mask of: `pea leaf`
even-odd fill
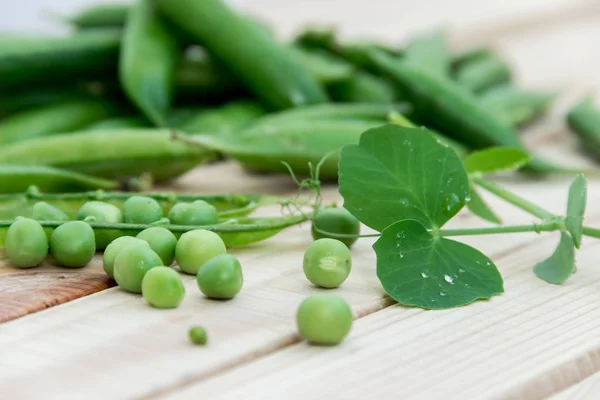
[[[497,294],[503,293],[503,280],[498,270],[491,260],[477,250],[465,244],[444,238],[434,236],[417,220],[402,220],[386,228],[373,247],[377,255],[377,275],[387,293],[401,304],[429,309],[445,309],[465,305],[479,299],[488,299]]]
[[[572,240],[568,233],[562,231],[559,244],[553,254],[547,259],[535,265],[534,272],[538,278],[553,284],[559,285],[565,282],[576,270],[575,263],[575,248]]]
[[[407,219],[415,219],[428,228],[440,227],[452,217],[465,205],[469,192],[469,184],[467,175],[457,154],[451,149],[437,141],[429,131],[423,128],[412,128],[390,124],[368,130],[361,135],[359,145],[345,145],[341,152],[339,166],[340,193],[344,199],[344,206],[364,224],[376,230],[381,231],[396,221]]]
[[[475,186],[471,184],[470,193],[470,200],[467,204],[468,209],[474,214],[483,219],[490,222],[497,224],[501,224],[502,222],[500,218],[499,218],[485,201],[479,194]]]
[[[579,174],[573,181],[570,187],[569,191],[565,223],[566,227],[572,238],[574,246],[579,249],[580,247],[583,234],[583,222],[586,205],[587,193],[587,184],[585,176],[583,174]]]
[[[469,174],[476,173],[485,174],[502,171],[515,170],[527,164],[530,158],[529,154],[525,151],[520,149],[508,147],[493,147],[482,150],[473,152],[466,157],[463,162],[466,170]]]

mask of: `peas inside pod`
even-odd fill
[[[197,226],[218,224],[219,220],[216,208],[210,204],[202,200],[198,200],[191,203],[178,203],[174,205],[168,213],[168,217],[171,223],[175,225],[193,225]]]
[[[133,196],[125,200],[123,213],[125,222],[137,224],[149,224],[160,220],[163,216],[163,210],[160,204],[152,198],[144,196]]]
[[[117,206],[107,203],[99,201],[88,201],[79,210],[77,214],[77,220],[90,220],[96,222],[101,222],[114,224],[123,222],[123,213]],[[96,231],[95,234],[96,246],[97,250],[103,250],[115,239],[121,234],[119,232],[103,231]]]

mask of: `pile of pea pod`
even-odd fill
[[[309,175],[309,165],[334,152],[321,167],[321,179],[337,179],[337,148],[357,141],[362,131],[389,122],[422,125],[433,129],[459,153],[490,146],[523,147],[518,130],[543,115],[557,94],[521,89],[513,82],[511,68],[499,53],[490,48],[474,48],[458,53],[450,51],[444,31],[430,30],[418,33],[401,45],[367,42],[342,42],[332,29],[306,29],[290,40],[281,40],[267,24],[218,0],[138,0],[132,4],[97,5],[58,20],[72,29],[68,35],[55,37],[12,34],[0,38],[0,170],[0,193],[19,193],[34,185],[44,192],[73,192],[89,190],[148,190],[152,183],[172,180],[203,163],[235,158],[248,171],[287,173],[286,161],[298,175]],[[579,112],[569,119],[571,127],[586,140],[599,142],[598,124],[586,124],[590,113]],[[547,172],[561,169],[534,156],[529,169]]]

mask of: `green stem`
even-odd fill
[[[589,237],[592,237],[600,239],[600,229],[596,228],[588,227],[583,226],[583,234]]]
[[[471,177],[471,180],[491,193],[501,198],[519,208],[541,219],[549,219],[556,218],[557,216],[546,210],[534,204],[529,201],[518,196],[495,184],[480,177]]]
[[[436,231],[438,236],[465,236],[478,235],[495,234],[516,233],[533,232],[537,233],[554,231],[562,229],[562,224],[558,222],[547,222],[549,223],[526,225],[504,226],[498,226],[481,228],[461,229],[449,229]]]
[[[382,233],[368,234],[345,234],[329,232],[315,227],[313,227],[314,230],[319,233],[328,237],[335,238],[365,238],[380,237]]]

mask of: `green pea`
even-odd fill
[[[44,231],[40,223],[35,220],[26,218],[22,218],[12,223],[6,234],[5,243],[6,254],[14,266],[21,268],[26,268],[33,267],[40,264],[44,260],[48,253],[48,240]]]
[[[123,214],[119,208],[111,204],[99,201],[89,201],[82,205],[77,214],[77,220],[83,220],[90,217],[93,217],[95,222],[116,223],[123,223]],[[118,237],[121,236],[119,232],[107,230],[95,232],[95,237],[97,250],[103,250],[114,240]]]
[[[68,267],[82,267],[88,264],[94,256],[96,249],[94,232],[90,225],[81,221],[69,221],[57,227],[52,234],[50,240],[50,252],[55,259],[60,265]]]
[[[45,202],[42,201],[35,203],[32,209],[32,219],[39,221],[68,221],[69,217],[61,210]],[[45,227],[44,230],[46,234],[48,240],[50,240],[50,237],[54,229],[49,227]]]
[[[208,339],[206,330],[204,327],[200,326],[194,326],[189,329],[188,336],[190,340],[193,344],[201,345],[205,345],[206,344]]]
[[[303,263],[303,269],[306,276],[309,281],[318,286],[325,288],[335,288],[342,284],[347,278],[351,270],[352,260],[350,251],[346,245],[339,240],[327,238],[315,240],[305,251]]]
[[[109,244],[106,248],[103,255],[103,267],[106,273],[109,277],[114,278],[114,268],[115,260],[117,256],[123,248],[129,245],[134,244],[141,244],[142,246],[146,246],[150,248],[148,242],[138,238],[130,236],[123,236],[116,239]]]
[[[226,253],[226,247],[223,241],[219,235],[207,230],[200,229],[187,232],[181,235],[176,246],[176,262],[183,272],[196,275],[201,267],[209,260],[216,256]]]
[[[135,243],[125,246],[117,255],[114,262],[114,277],[118,285],[123,289],[129,292],[138,293],[142,293],[142,282],[145,275],[150,269],[158,266],[162,266],[162,261],[158,255],[147,246]]]
[[[318,212],[312,222],[312,236],[315,240],[323,238],[332,238],[337,239],[345,244],[349,248],[355,243],[358,238],[356,237],[338,237],[334,234],[353,235],[360,235],[360,223],[358,219],[352,215],[349,211],[344,208],[326,208]],[[328,235],[322,232],[328,232],[333,235]],[[317,231],[318,228],[321,232]]]
[[[178,272],[168,267],[162,266],[158,266],[147,271],[142,281],[142,294],[145,300],[154,307],[163,309],[174,308],[178,307],[181,303],[185,295],[185,288]]]
[[[174,205],[168,213],[168,217],[172,224],[177,225],[192,225],[197,226],[218,224],[219,220],[216,208],[212,205],[202,200],[198,200],[191,203],[178,203]]]
[[[197,274],[197,282],[201,292],[210,298],[219,299],[230,299],[234,297],[241,291],[243,284],[243,275],[241,265],[239,261],[236,257],[227,254],[223,254],[210,259],[202,265]]]
[[[149,224],[159,220],[163,217],[163,212],[162,208],[158,202],[150,197],[140,196],[132,196],[125,201],[124,206],[124,217],[126,223],[145,224]]]
[[[297,326],[300,334],[304,339],[313,344],[320,345],[337,345],[346,337],[351,328],[353,320],[352,312],[349,306],[345,300],[338,296],[332,295],[321,294],[311,296],[305,299],[300,305],[297,312]]]
[[[46,202],[42,201],[35,203],[32,209],[32,218],[38,221],[68,221],[69,217],[63,211],[58,208],[53,206]]]
[[[165,266],[170,266],[173,262],[175,258],[175,251],[177,240],[174,234],[166,228],[160,227],[152,227],[146,229],[139,233],[136,237],[148,243],[151,249],[160,256]]]

